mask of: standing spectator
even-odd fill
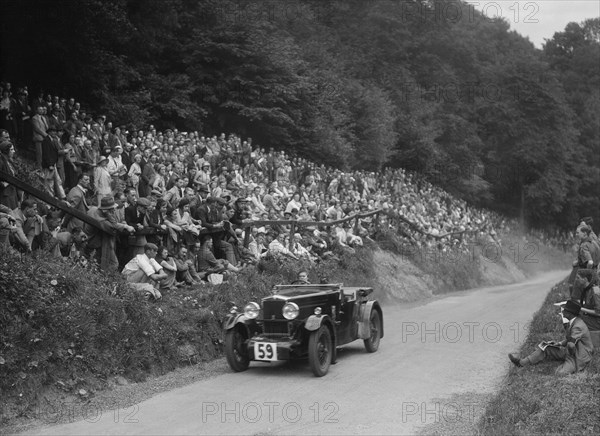
[[[136,154],[133,159],[133,163],[131,165],[128,173],[128,177],[131,185],[135,191],[137,196],[139,196],[139,185],[142,172],[141,165],[140,165],[142,158],[142,154]]]
[[[12,143],[3,139],[0,142],[0,170],[12,176],[16,176],[16,170],[12,159],[15,153],[14,147]],[[18,207],[20,198],[20,194],[16,187],[4,181],[0,181],[0,203],[6,206],[12,210]]]
[[[26,121],[30,119],[31,109],[27,101],[27,95],[23,92],[19,92],[14,108],[13,116],[15,121],[15,128],[16,142],[19,148],[24,148]]]
[[[103,197],[112,197],[112,189],[111,187],[112,179],[108,171],[107,166],[109,161],[108,157],[101,155],[94,170],[94,182],[98,203],[99,205]]]
[[[42,167],[42,141],[46,138],[47,134],[48,124],[46,118],[44,115],[44,106],[38,106],[36,109],[36,115],[33,116],[32,121],[33,135],[32,137],[35,148],[36,158],[37,163],[40,168]]]
[[[147,148],[144,152],[147,157],[146,163],[142,167],[142,174],[139,186],[139,196],[144,197],[148,196],[152,190],[152,185],[156,176],[156,172],[154,166],[156,165],[157,159],[156,155],[151,155]]]
[[[88,211],[88,215],[97,220],[99,228],[85,222],[84,231],[88,237],[88,243],[86,249],[86,254],[88,257],[93,254],[103,270],[116,270],[118,267],[118,261],[115,250],[116,246],[116,235],[117,228],[114,211],[117,206],[112,196],[109,196],[101,198],[99,206],[90,207]]]
[[[59,131],[59,132],[63,130],[63,124],[64,124],[60,119],[59,114],[60,116],[60,112],[59,108],[53,108],[51,112],[51,116],[48,119],[48,127],[52,127]]]
[[[15,133],[13,115],[16,103],[12,97],[9,89],[4,89],[2,92],[2,96],[0,100],[0,128],[6,129],[13,137]]]
[[[89,174],[83,173],[79,177],[77,185],[71,189],[67,195],[67,200],[72,207],[86,214],[89,208],[86,198],[90,189],[90,178]],[[83,227],[83,222],[69,214],[64,220],[63,224],[68,230],[72,230],[75,227]]]
[[[146,217],[146,213],[151,203],[149,199],[143,197],[138,199],[135,206],[130,206],[125,209],[125,219],[128,225],[133,227],[136,232],[142,231],[144,228],[144,221]],[[130,257],[132,257],[142,253],[147,243],[145,235],[139,233],[130,238],[129,245],[131,249]]]
[[[60,199],[65,199],[66,197],[62,184],[62,181],[57,166],[59,162],[59,158],[63,151],[57,131],[54,127],[49,127],[46,133],[48,133],[42,142],[42,165],[44,180],[44,185],[49,192]]]

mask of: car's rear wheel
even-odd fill
[[[309,358],[309,363],[312,371],[315,376],[320,377],[326,375],[331,364],[333,349],[332,336],[327,326],[322,325],[318,330],[312,332],[309,338],[308,350]]]
[[[249,367],[249,358],[245,342],[247,338],[239,328],[234,328],[226,332],[225,339],[225,352],[227,361],[232,370],[236,372],[243,372]]]
[[[367,351],[368,352],[372,353],[377,351],[380,343],[381,333],[381,320],[378,310],[373,309],[370,315],[369,322],[370,333],[370,337],[364,340],[364,345]]]

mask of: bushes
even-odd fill
[[[0,381],[0,388],[3,393],[3,407],[12,400],[19,399],[25,406],[45,387],[55,385],[76,387],[79,377],[86,375],[105,380],[111,375],[124,374],[137,378],[135,374],[155,368],[162,371],[174,368],[176,363],[173,359],[175,344],[171,341],[176,326],[158,316],[157,307],[150,304],[141,296],[128,290],[120,278],[84,269],[71,263],[38,255],[21,257],[4,251],[0,255],[0,304],[3,309],[0,315],[0,359],[3,376]]]

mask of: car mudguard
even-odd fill
[[[332,336],[333,342],[333,348],[331,364],[335,364],[337,359],[337,336],[335,327],[333,322],[331,318],[327,315],[312,315],[305,321],[304,328],[309,331],[315,331],[319,329],[322,325],[326,325],[330,330]]]
[[[376,300],[370,300],[360,306],[359,315],[357,320],[358,322],[358,338],[362,339],[366,339],[370,337],[371,333],[370,328],[370,317],[373,310],[377,310],[379,313],[381,324],[381,332],[380,337],[383,337],[384,330],[383,327],[383,316],[381,308],[379,304]]]
[[[227,331],[232,329],[239,325],[240,325],[245,329],[250,339],[255,333],[259,333],[261,331],[261,327],[257,324],[255,319],[250,319],[246,317],[244,313],[237,313],[228,315],[223,324],[223,330]]]

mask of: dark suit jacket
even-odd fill
[[[217,225],[215,224],[223,220],[222,215],[214,206],[211,206],[209,210],[208,204],[204,204],[196,208],[196,214],[197,218],[202,222],[202,226],[207,228],[209,231],[222,230],[222,227],[215,226]]]
[[[575,358],[579,369],[584,368],[592,359],[593,346],[591,336],[588,328],[584,321],[580,317],[576,317],[567,330],[566,335],[567,342],[571,342],[576,344]]]
[[[49,135],[43,139],[42,144],[42,167],[47,168],[52,165],[56,165],[58,161],[59,157],[59,147],[57,143],[58,139],[55,140]]]
[[[137,224],[143,224],[145,214],[139,213],[136,206],[128,206],[125,210],[125,219],[128,225],[132,226],[137,229]]]

